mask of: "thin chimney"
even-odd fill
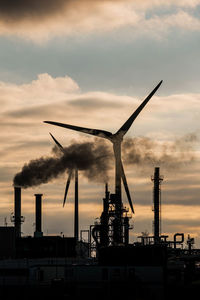
[[[43,236],[42,227],[42,195],[44,194],[35,194],[35,226],[36,226],[35,228],[34,237],[41,237]]]
[[[160,231],[160,184],[163,179],[160,175],[160,171],[159,167],[156,167],[154,172],[154,176],[152,179],[152,180],[154,183],[153,195],[154,209],[153,207],[154,215],[154,241],[155,243],[159,243]]]
[[[103,198],[103,211],[101,215],[101,228],[100,241],[100,245],[104,247],[107,247],[109,244],[109,223],[108,225],[109,219],[109,196],[110,194],[108,190],[108,185],[106,182],[105,189],[105,198]]]
[[[16,238],[20,238],[21,236],[21,187],[16,187],[15,185],[14,190],[14,220],[15,228]]]

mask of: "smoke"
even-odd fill
[[[176,168],[194,160],[195,156],[193,149],[195,144],[198,140],[198,137],[193,133],[185,135],[171,142],[159,142],[146,137],[140,137],[132,139],[128,139],[124,140],[123,147],[123,160],[125,164],[129,165],[133,164],[144,167],[149,166],[161,165],[168,169],[176,167]]]
[[[91,142],[75,143],[65,148],[63,153],[55,146],[52,150],[53,157],[42,157],[38,159],[32,160],[27,164],[25,164],[20,172],[16,174],[13,180],[13,184],[16,186],[20,186],[26,188],[39,185],[43,183],[46,183],[72,169],[77,168],[82,172],[83,176],[87,177],[90,180],[101,182],[105,182],[108,178],[108,171],[110,168],[110,164],[112,160],[112,155],[109,147],[105,143],[100,140],[95,141]]]
[[[102,182],[106,182],[109,178],[109,171],[114,167],[113,152],[110,146],[102,139],[97,138],[90,142],[77,143],[73,143],[68,147],[64,148],[63,153],[56,145],[52,150],[52,157],[42,157],[38,159],[32,160],[27,164],[25,164],[20,172],[16,174],[13,180],[13,185],[26,188],[46,183],[72,169],[77,168],[81,171],[81,174],[91,181]],[[193,161],[195,157],[193,149],[195,144],[198,140],[197,136],[192,133],[184,136],[171,142],[159,142],[146,137],[141,137],[125,139],[122,145],[122,158],[125,165],[137,165],[142,168],[146,167],[163,166],[166,168],[176,168],[181,166],[186,163]]]

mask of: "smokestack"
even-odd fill
[[[21,236],[21,221],[22,223],[21,216],[21,188],[19,187],[14,187],[14,220],[15,230],[16,238],[20,238]]]
[[[36,226],[35,228],[34,237],[42,237],[43,235],[42,228],[41,230],[42,225],[41,227],[42,221],[42,195],[44,194],[35,194],[35,222]]]
[[[78,170],[79,169],[75,168],[75,200],[74,217],[74,236],[76,240],[77,241],[78,241],[79,225],[79,219],[78,204],[79,206],[78,199]]]
[[[159,167],[156,167],[154,172],[154,176],[152,179],[152,181],[154,181],[153,197],[154,207],[153,209],[154,213],[154,244],[159,243],[160,231],[160,184],[163,179],[163,178],[160,177],[160,171]]]
[[[127,215],[124,219],[124,242],[125,246],[128,246],[129,242],[129,218]]]
[[[108,185],[106,182],[105,189],[105,198],[103,198],[103,211],[101,215],[101,227],[100,242],[100,246],[107,247],[109,244],[109,223],[108,225],[109,219],[109,196],[110,194],[108,190]]]

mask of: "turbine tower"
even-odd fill
[[[124,136],[127,132],[136,118],[158,89],[162,83],[161,80],[159,83],[134,112],[118,131],[114,135],[110,132],[103,130],[86,128],[57,122],[49,121],[43,121],[46,123],[85,133],[107,139],[112,142],[115,159],[115,193],[116,201],[115,199],[116,214],[116,218],[117,226],[119,230],[118,238],[116,239],[116,243],[121,243],[122,239],[122,221],[123,209],[121,191],[121,178],[123,181],[124,185],[127,196],[132,212],[134,211],[129,191],[124,170],[121,158],[121,146]]]
[[[66,184],[64,198],[63,203],[63,207],[64,207],[66,200],[69,187],[73,173],[74,171],[75,183],[75,197],[74,214],[74,236],[76,240],[77,241],[78,241],[79,229],[79,214],[78,191],[78,169],[79,168],[75,167],[71,169],[70,168],[68,178]],[[64,149],[62,145],[58,142],[56,138],[50,133],[51,136],[54,141],[59,148],[64,154]]]

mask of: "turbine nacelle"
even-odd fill
[[[121,144],[123,140],[123,136],[124,136],[123,132],[119,132],[121,133],[116,133],[112,135],[109,139],[113,144]]]

